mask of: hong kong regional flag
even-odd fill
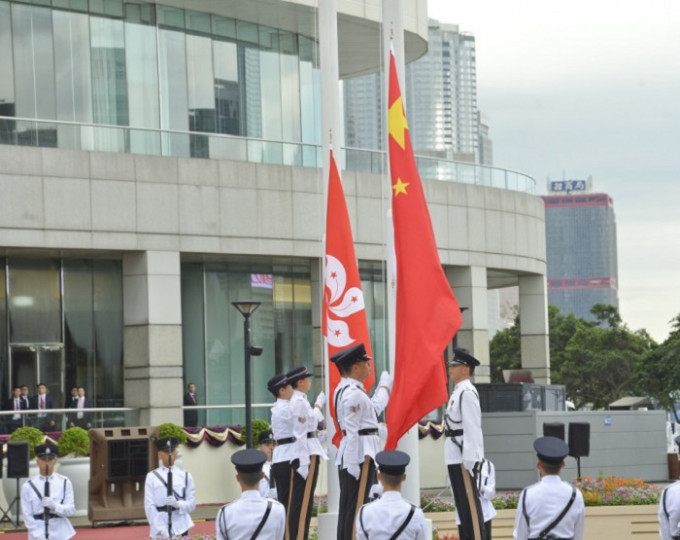
[[[347,208],[339,174],[331,149],[328,195],[326,219],[326,245],[324,274],[323,321],[323,332],[327,339],[328,358],[341,350],[360,343],[364,344],[368,355],[372,355],[365,307]],[[329,404],[331,415],[335,422],[336,431],[332,442],[338,447],[342,436],[336,420],[333,399],[334,391],[341,377],[335,364],[329,366]],[[370,389],[374,381],[374,371],[364,383],[366,389]]]
[[[394,449],[400,439],[418,420],[447,401],[447,376],[442,354],[462,323],[460,309],[441,267],[428,209],[415,161],[398,81],[393,51],[390,56],[388,131],[392,194],[392,208],[396,265],[396,335],[394,381],[386,416],[388,435],[385,449]]]

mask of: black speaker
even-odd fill
[[[569,446],[569,455],[573,457],[583,457],[589,455],[590,437],[590,424],[586,422],[569,422],[569,438],[568,442]]]
[[[10,441],[7,445],[7,478],[25,478],[29,477],[29,464],[30,456],[29,443],[26,441]]]
[[[558,438],[564,441],[565,439],[565,427],[564,423],[543,423],[543,436],[550,436]]]

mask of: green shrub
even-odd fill
[[[258,443],[260,434],[261,433],[270,429],[270,425],[267,421],[260,419],[252,419],[252,435],[253,443],[254,447],[258,447]],[[240,435],[241,441],[246,442],[246,426],[244,425],[241,429]]]
[[[76,456],[88,456],[90,452],[90,441],[88,433],[86,430],[80,427],[74,426],[64,431],[58,441],[59,452],[61,456],[72,454]]]
[[[35,458],[35,447],[43,443],[45,439],[45,436],[43,432],[37,428],[29,426],[17,428],[10,436],[8,440],[12,442],[19,441],[26,441],[29,443],[30,455],[32,459]]]
[[[158,440],[167,437],[176,437],[181,445],[187,443],[187,434],[185,430],[181,427],[173,423],[168,422],[160,425],[158,429]]]

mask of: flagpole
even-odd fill
[[[318,18],[319,63],[324,68],[320,70],[322,103],[321,111],[322,134],[334,133],[338,148],[341,147],[339,74],[338,53],[337,0],[324,0],[318,4],[317,14]],[[330,380],[328,350],[326,339],[322,338],[323,352],[324,388],[327,397],[326,414],[328,460],[326,466],[328,508],[327,512],[318,514],[318,538],[332,538],[336,537],[339,497],[339,487],[337,469],[335,465],[336,449],[331,442],[334,432],[334,424],[330,414],[330,401],[334,397],[328,393]],[[328,194],[328,182],[330,167],[330,142],[322,148],[323,169],[322,182],[324,191],[323,202],[325,211]],[[325,264],[324,260],[325,247],[321,257],[321,299],[325,293],[324,288]]]

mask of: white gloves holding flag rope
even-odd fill
[[[317,397],[314,406],[315,407],[321,410],[325,406],[327,401],[326,396],[324,392],[320,392]]]
[[[393,377],[389,372],[385,371],[383,371],[380,376],[379,381],[379,388],[384,387],[390,392],[392,388],[393,382]]]

